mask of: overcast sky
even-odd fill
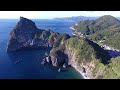
[[[32,19],[50,19],[58,17],[65,17],[80,16],[98,16],[107,15],[111,15],[116,17],[120,17],[120,11],[0,11],[0,18],[16,18],[17,19],[21,16]]]

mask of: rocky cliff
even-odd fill
[[[65,34],[64,35],[61,39],[61,36],[64,34],[61,34],[54,32],[50,30],[46,31],[48,30],[42,30],[37,28],[34,22],[26,18],[22,17],[20,17],[20,20],[12,31],[11,31],[9,40],[7,46],[7,52],[21,50],[21,49],[30,48],[40,48],[53,47],[56,41],[58,41],[57,39],[65,41],[64,40],[70,37],[69,35]],[[56,43],[55,47],[57,45]]]
[[[82,38],[74,37],[72,37],[69,39],[63,44],[58,47],[52,49],[50,53],[50,57],[51,57],[50,59],[52,63],[53,66],[61,67],[62,66],[65,64],[66,66],[70,66],[69,65],[74,67],[74,68],[80,72],[84,73],[85,76],[89,78],[100,78],[104,76],[103,71],[105,70],[105,66],[104,65],[108,63],[111,57],[109,56],[108,52],[104,50],[99,46],[93,42],[89,40]]]

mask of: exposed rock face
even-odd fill
[[[48,56],[46,57],[45,57],[41,63],[42,64],[52,64],[51,58],[52,57]]]
[[[60,67],[64,65],[64,67],[67,67],[68,66],[68,63],[67,60],[69,60],[67,58],[65,59],[65,54],[60,52],[60,51],[59,54],[58,54],[59,56],[54,56],[54,55],[51,55],[44,58],[43,60],[42,63],[46,64],[45,63],[52,64],[54,66]],[[60,57],[59,57],[60,56]],[[44,62],[45,62],[45,63]]]
[[[13,30],[11,31],[10,36],[7,47],[7,52],[20,50],[24,48],[39,48],[43,47],[41,48],[45,47],[43,48],[53,47],[56,41],[59,41],[56,39],[60,38],[60,41],[64,41],[68,38],[70,37],[64,38],[67,34],[65,34],[62,38],[61,36],[63,35],[56,32],[54,32],[50,30],[46,31],[48,30],[42,30],[37,28],[34,22],[26,18],[20,17],[20,20]]]
[[[50,65],[52,63],[51,58],[49,55],[47,58],[46,56],[46,60]]]
[[[21,17],[20,16],[20,21],[18,23],[15,27],[10,34],[10,38],[8,44],[7,51],[15,51],[21,49],[23,47],[30,47],[30,43],[31,43],[34,37],[36,31],[38,30],[36,26],[35,27],[35,23],[28,19]]]
[[[46,58],[45,57],[41,63],[41,64],[45,64],[43,65],[47,64]]]
[[[77,56],[76,58],[77,52],[70,47],[65,47],[67,48],[64,53],[68,55],[68,64],[75,68],[77,71],[81,72],[82,70],[82,74],[83,73],[88,77],[92,79],[93,78],[92,71],[93,73],[93,69],[90,69],[94,67],[92,66],[91,66],[90,62],[86,62],[88,61],[84,62],[84,60],[80,63],[78,60]]]
[[[52,51],[50,52],[53,53],[49,56],[51,56],[52,65],[54,66],[58,66],[59,67],[64,65],[64,63],[67,67],[68,65],[68,57],[63,51],[59,50],[55,51],[56,52]],[[53,50],[54,50],[54,49],[53,48]]]

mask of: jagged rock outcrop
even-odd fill
[[[49,56],[45,57],[41,63],[41,64],[45,64],[43,65],[48,64],[52,64],[51,58],[52,57]]]
[[[35,23],[28,19],[21,17],[20,16],[20,20],[13,30],[11,31],[10,36],[9,43],[8,41],[7,51],[13,51],[21,49],[22,47],[26,47],[30,46],[30,44],[32,41],[34,37],[36,31],[38,30],[36,26],[35,27]]]
[[[12,31],[11,31],[9,40],[7,46],[7,52],[21,50],[21,49],[30,48],[44,48],[53,47],[54,45],[54,43],[56,47],[57,43],[55,44],[56,41],[58,41],[57,39],[61,40],[59,41],[63,41],[63,42],[70,37],[69,35],[65,34],[63,35],[65,36],[61,36],[64,34],[60,34],[56,32],[54,32],[50,30],[42,30],[37,28],[34,22],[26,18],[22,17],[20,17],[20,20]]]

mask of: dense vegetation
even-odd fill
[[[110,63],[106,65],[105,65],[98,60],[97,61],[94,57],[93,61],[95,65],[95,68],[93,69],[93,73],[92,71],[94,77],[98,79],[120,79],[120,57],[115,57],[117,58],[111,58]]]
[[[110,56],[108,54],[108,52],[107,52],[100,47],[100,46],[95,43],[94,43],[91,41],[87,39],[77,37],[73,37],[73,38],[68,39],[65,45],[67,45],[73,48],[77,51],[78,51],[78,56],[76,57],[79,57],[79,60],[83,60],[83,59],[87,60],[91,60],[92,59],[92,55],[96,58],[101,60],[101,62],[105,64],[108,63],[109,59],[110,61]]]
[[[103,31],[105,29],[111,28],[115,27],[113,28],[120,26],[120,21],[113,17],[109,15],[104,15],[106,16],[103,16],[95,20],[85,20],[78,22],[78,26],[75,25],[74,28],[78,31],[79,31],[84,34],[87,35],[89,35],[95,33],[99,31]]]
[[[89,39],[99,42],[99,41],[103,41],[103,44],[105,44],[112,47],[120,50],[120,41],[119,43],[120,37],[120,28],[112,28],[114,29],[103,30],[105,31],[100,31],[96,33],[89,36],[88,37]]]
[[[95,20],[86,20],[78,22],[78,26],[75,25],[74,28],[75,28],[77,32],[81,32],[82,34],[87,35],[87,38],[91,40],[99,42],[99,41],[103,41],[103,43],[107,45],[120,50],[120,42],[119,44],[120,36],[120,21],[113,17],[109,15],[104,15],[106,16],[103,16]]]
[[[115,48],[120,50],[120,40],[119,42],[120,38],[120,33],[117,33],[115,34],[109,38],[104,42],[105,44]]]
[[[106,65],[106,68],[104,72],[104,76],[105,74],[104,78],[107,79],[120,79],[120,57],[115,57],[117,58],[112,58],[110,63],[107,67]]]

